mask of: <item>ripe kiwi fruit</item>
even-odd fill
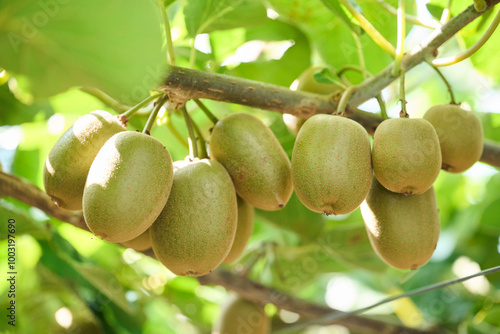
[[[151,248],[152,247],[151,242],[150,234],[150,230],[149,227],[146,231],[137,237],[128,241],[122,243],[122,245],[126,247],[131,248],[137,251],[144,251]]]
[[[397,118],[384,120],[377,128],[374,134],[372,158],[374,172],[379,182],[390,191],[406,194],[421,194],[431,187],[439,174],[441,166],[441,154],[438,136],[432,124],[424,119]]]
[[[434,189],[430,188],[422,194],[409,196],[403,194],[391,192],[384,187],[374,178],[370,192],[361,206],[361,212],[369,238],[373,248],[380,258],[393,267],[400,269],[409,269],[414,270],[423,265],[430,259],[436,247],[440,231],[440,224]]]
[[[231,293],[222,306],[219,317],[214,327],[214,333],[223,334],[233,334],[237,333],[254,334],[266,334],[270,333],[271,324],[269,318],[265,312],[264,308],[242,298],[238,295],[234,293]]]
[[[236,231],[237,223],[237,202],[235,190],[229,174],[221,164],[214,160],[202,159],[195,159],[191,161],[178,161],[174,163],[174,179],[172,189],[168,200],[160,215],[151,227],[151,240],[155,256],[174,274],[184,276],[199,276],[207,274],[218,266],[227,256],[232,246]]]
[[[323,95],[340,93],[343,88],[335,84],[329,84],[317,82],[314,78],[314,74],[324,68],[321,66],[312,66],[303,71],[298,78],[294,82],[290,88],[293,90],[309,92],[319,94],[325,94]],[[285,124],[291,133],[295,136],[297,135],[300,129],[306,120],[297,116],[289,114],[283,114],[283,120]]]
[[[97,110],[81,117],[60,137],[51,150],[46,160],[43,171],[43,181],[46,192],[58,206],[67,210],[82,210],[82,203],[83,193],[87,176],[91,165],[94,159],[105,142],[115,134],[127,130],[117,117],[105,111]]]
[[[85,186],[83,198],[83,213],[88,227],[96,235],[105,240],[117,243],[121,243],[136,238],[147,230],[159,215],[165,205],[171,189],[173,177],[173,166],[170,154],[163,144],[151,136],[137,132],[126,131],[116,134],[107,141],[97,155],[90,169]]]
[[[237,198],[238,210],[237,228],[236,231],[235,238],[229,253],[223,262],[226,263],[230,263],[236,261],[240,257],[243,252],[252,233],[254,224],[254,208],[245,201],[238,196]]]
[[[211,157],[221,163],[228,171],[233,181],[237,194],[251,205],[258,208],[271,211],[283,208],[289,200],[293,190],[292,186],[290,161],[274,134],[263,122],[253,115],[245,113],[236,113],[225,117],[217,122],[212,131],[209,144],[209,148]]]
[[[434,127],[438,135],[441,149],[442,159],[442,169],[452,173],[460,173],[470,168],[481,157],[483,150],[483,133],[482,124],[474,112],[464,110],[457,105],[438,105],[432,107],[424,114],[423,118],[429,121]]]
[[[368,194],[372,180],[371,151],[369,136],[365,129],[358,123],[347,118],[333,115],[318,114],[311,117],[307,120],[297,136],[292,155],[292,176],[294,188],[299,199],[306,207],[313,211],[326,214],[346,214],[351,212],[359,206]]]

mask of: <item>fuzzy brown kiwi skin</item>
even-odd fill
[[[43,174],[44,187],[46,192],[58,206],[64,209],[73,211],[82,210],[82,200],[85,183],[91,164],[101,148],[107,140],[117,133],[127,131],[123,123],[116,117],[105,111],[97,110],[81,117],[65,132],[55,144],[49,154],[44,165]]]
[[[452,173],[460,173],[465,171],[478,161],[482,155],[484,142],[482,124],[474,112],[464,110],[457,105],[438,105],[432,107],[424,114],[423,118],[429,121],[434,127],[438,135],[441,149],[442,159],[442,169]]]
[[[389,191],[374,178],[370,192],[365,201],[361,206],[361,211],[368,235],[373,248],[380,258],[393,267],[404,270],[414,270],[427,263],[436,248],[440,231],[439,217],[434,189],[432,187],[422,194],[409,196]]]
[[[223,262],[226,263],[230,263],[236,261],[240,257],[244,250],[253,231],[255,211],[254,208],[245,201],[238,196],[237,198],[238,208],[238,215],[237,228],[234,241],[230,251]]]
[[[439,174],[442,162],[439,139],[435,130],[431,123],[424,119],[409,118],[385,119],[377,128],[374,134],[372,158],[374,173],[380,183],[390,191],[409,195],[414,194],[421,194],[431,187]]]
[[[171,189],[173,177],[173,166],[171,157],[165,146],[156,139],[148,135],[137,132],[128,131],[119,133],[110,138],[101,149],[93,162],[88,175],[84,191],[83,202],[83,212],[85,220],[91,232],[103,239],[111,242],[120,243],[136,238],[147,230],[159,215],[165,205]]]
[[[237,200],[233,184],[229,175],[222,165],[216,161],[205,159],[196,159],[192,161],[178,161],[174,163],[174,179],[172,189],[166,205],[159,216],[151,227],[151,240],[155,256],[174,274],[182,276],[199,276],[207,274],[221,264],[229,252],[234,240],[237,224]]]
[[[365,129],[356,122],[340,116],[326,115],[315,115],[308,119],[297,136],[292,156],[292,179],[297,196],[306,207],[313,211],[330,215],[346,214],[355,210],[362,202],[368,193],[372,180],[371,151],[369,136]]]
[[[212,131],[209,143],[209,148],[211,157],[221,163],[228,171],[233,181],[236,191],[240,197],[256,208],[271,211],[278,210],[284,207],[290,198],[293,190],[292,186],[290,161],[274,134],[265,124],[253,115],[245,113],[236,113],[225,117],[217,122]]]
[[[271,324],[270,319],[265,312],[264,308],[242,298],[235,293],[231,293],[221,307],[220,315],[214,327],[214,333],[225,334],[245,333],[250,334],[266,334],[270,333]]]

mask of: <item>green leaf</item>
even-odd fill
[[[482,227],[485,227],[488,231],[497,235],[500,233],[500,197],[487,206],[482,215],[480,223]]]
[[[491,56],[500,53],[500,35],[497,30],[484,45],[470,57],[470,59],[476,69],[495,80],[497,83],[500,82],[500,68],[498,65],[498,61],[496,61],[496,57]],[[490,25],[495,16],[491,15],[488,19],[480,21],[476,24],[472,25],[466,29],[462,30],[460,33],[465,43],[465,47],[469,48],[477,42],[479,38],[483,35]]]
[[[355,19],[345,10],[343,6],[342,7],[338,1],[339,0],[321,0],[325,5],[328,8],[338,16],[351,30],[357,34],[361,34],[361,29],[359,25]]]
[[[45,239],[48,237],[48,233],[44,226],[44,223],[38,222],[36,221],[25,212],[18,208],[12,203],[6,201],[0,198],[0,221],[5,222],[3,226],[7,226],[7,222],[11,219],[15,219],[15,236],[19,236],[23,234],[29,234],[33,236],[38,239]],[[7,239],[7,228],[0,230],[0,240]]]
[[[50,103],[46,101],[37,101],[31,105],[27,105],[18,100],[10,90],[8,84],[0,85],[0,126],[5,125],[14,125],[33,121],[36,116],[40,114],[44,119],[48,119],[54,112]]]
[[[95,86],[129,104],[143,99],[150,90],[158,86],[163,78],[166,62],[163,43],[160,12],[156,1],[111,0],[107,1],[94,0],[63,2],[53,1],[41,2],[34,0],[22,0],[14,2],[6,1],[0,3],[0,12],[4,14],[0,16],[0,43],[3,47],[0,56],[0,66],[15,74],[25,76],[29,79],[31,92],[36,96],[52,96],[73,86]]]
[[[381,272],[386,270],[387,266],[376,254],[371,245],[363,223],[359,222],[350,224],[345,222],[336,222],[333,228],[319,236],[316,242],[322,247],[325,253],[347,265],[354,268],[362,268],[377,272]]]
[[[120,283],[116,279],[115,275],[103,268],[88,264],[80,263],[71,260],[71,266],[85,279],[96,288],[96,290],[103,294],[124,311],[128,313],[132,313],[132,310],[126,298],[124,289]]]
[[[248,0],[189,0],[184,9],[185,21],[186,27],[190,36],[194,37],[199,34],[206,33],[217,30],[223,30],[257,25],[267,18],[265,7],[261,5],[258,1]]]
[[[328,67],[324,67],[321,71],[316,72],[313,77],[316,81],[320,83],[331,84],[338,84],[336,85],[342,84],[340,77],[329,68]]]
[[[427,9],[432,16],[437,19],[440,19],[444,10],[444,7],[430,3],[427,3],[426,6]]]
[[[301,203],[294,192],[286,206],[282,209],[277,211],[266,211],[257,209],[256,214],[260,217],[273,224],[274,225],[283,229],[293,231],[303,238],[312,239],[316,237],[321,231],[324,224],[324,220],[323,216],[308,209]]]

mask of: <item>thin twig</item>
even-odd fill
[[[455,96],[454,95],[451,85],[442,73],[438,68],[432,65],[432,63],[428,62],[428,63],[436,72],[445,84],[450,95],[450,103],[452,104],[456,104]]]
[[[193,129],[193,126],[191,118],[188,113],[186,108],[182,107],[181,109],[185,120],[186,127],[188,131],[188,132],[189,154],[192,159],[199,157],[198,149],[197,144],[197,139]]]
[[[125,116],[127,120],[129,119],[137,112],[142,108],[147,105],[152,101],[157,98],[163,95],[165,95],[161,93],[157,93],[148,97],[136,105],[125,112],[121,114],[121,116]]]
[[[218,122],[218,118],[202,103],[199,99],[193,99],[193,100],[198,106],[212,122],[214,124],[216,124]]]
[[[470,57],[482,47],[488,40],[492,35],[498,26],[500,22],[500,11],[499,11],[490,26],[481,38],[472,46],[468,49],[461,53],[457,55],[443,58],[435,59],[432,61],[432,65],[441,67],[442,66],[447,66],[455,64],[460,62]]]
[[[106,105],[110,107],[114,110],[119,113],[121,113],[125,112],[130,109],[130,107],[122,104],[113,98],[102,91],[96,88],[92,87],[81,87],[80,90],[89,94],[95,97],[105,104]]]
[[[405,0],[399,0],[399,4],[397,12],[398,12],[397,17],[397,45],[395,58],[394,65],[392,71],[392,76],[398,76],[400,73],[401,62],[404,55],[404,48],[406,33],[405,10]]]
[[[382,94],[378,94],[380,95],[377,95],[376,99],[380,107],[380,113],[383,120],[389,119],[388,118],[387,111],[385,102],[383,98]]]
[[[150,115],[142,132],[146,134],[149,134],[155,122],[159,112],[161,108],[166,102],[168,100],[168,96],[169,95],[165,94],[156,102],[156,105]]]

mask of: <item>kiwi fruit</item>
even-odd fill
[[[174,179],[172,189],[168,200],[160,215],[151,227],[151,240],[155,256],[174,274],[182,276],[199,276],[207,274],[218,266],[227,256],[234,241],[238,219],[236,194],[231,178],[223,166],[216,161],[205,159],[195,159],[191,161],[179,161],[174,163]]]
[[[311,117],[307,120],[297,136],[292,155],[292,179],[297,196],[306,207],[313,211],[330,215],[346,214],[355,210],[363,201],[367,195],[372,181],[371,149],[368,133],[359,123],[344,117],[331,115],[319,114]]]
[[[373,248],[380,258],[393,267],[404,270],[409,269],[414,270],[423,265],[430,259],[436,247],[440,231],[440,224],[434,188],[430,188],[422,194],[407,196],[403,194],[391,192],[384,187],[374,178],[371,189],[366,199],[361,206],[361,212],[369,238]]]
[[[423,118],[429,121],[434,127],[438,136],[441,150],[442,160],[442,169],[452,173],[461,173],[468,169],[476,162],[480,159],[483,151],[483,131],[482,124],[474,112],[464,110],[457,105],[437,105],[432,107],[424,114]]]
[[[60,137],[51,150],[46,160],[43,171],[43,181],[46,192],[58,206],[64,209],[76,211],[82,209],[82,203],[83,193],[87,176],[91,165],[94,159],[105,142],[115,134],[127,130],[117,117],[105,111],[97,110],[81,117]]]
[[[380,183],[390,191],[409,195],[414,194],[421,194],[431,187],[438,176],[441,168],[441,153],[438,136],[434,128],[430,122],[424,119],[397,118],[384,120],[377,128],[374,134],[372,158],[375,175]]]
[[[150,231],[148,228],[146,231],[137,237],[128,241],[122,243],[122,245],[128,248],[131,248],[137,251],[144,251],[149,249],[153,246],[151,244]]]
[[[339,85],[333,84],[320,83],[314,79],[314,74],[319,71],[325,67],[319,66],[312,66],[303,71],[290,88],[297,91],[302,91],[325,95],[330,94],[335,94],[340,93],[343,89]],[[289,131],[295,136],[297,135],[300,129],[306,120],[297,116],[289,114],[283,114],[283,120]]]
[[[270,319],[265,312],[264,308],[242,298],[238,295],[234,293],[230,293],[224,304],[221,307],[219,318],[215,324],[213,333],[224,334],[233,334],[237,333],[254,334],[269,334],[271,329]]]
[[[100,150],[90,168],[83,194],[83,212],[88,228],[97,236],[105,240],[117,243],[121,243],[136,238],[147,230],[159,215],[165,205],[171,189],[173,178],[173,166],[170,154],[164,145],[156,139],[143,133],[127,131],[119,133],[110,138]]]
[[[243,252],[252,233],[254,224],[254,208],[245,201],[238,196],[237,199],[238,216],[237,223],[237,227],[234,241],[232,245],[229,253],[223,262],[226,263],[230,263],[236,261],[240,257]]]
[[[263,122],[253,115],[245,113],[236,113],[225,117],[217,122],[212,131],[209,144],[209,149],[211,157],[221,163],[228,171],[233,181],[237,194],[251,205],[257,208],[271,211],[283,208],[289,200],[293,190],[292,186],[290,161],[274,134]]]

